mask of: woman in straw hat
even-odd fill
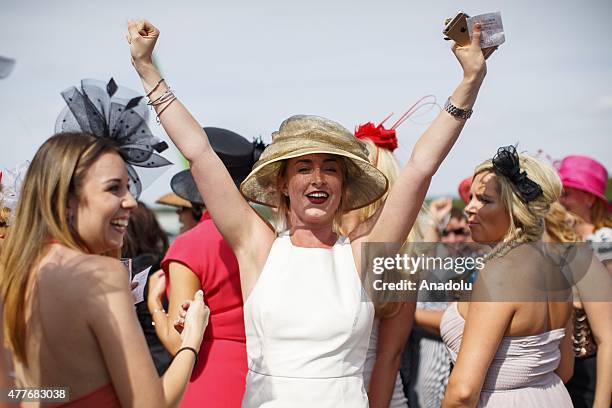
[[[366,206],[380,198],[387,191],[387,178],[368,161],[366,147],[337,122],[319,117],[299,115],[285,120],[241,187],[242,196],[210,145],[204,131],[172,92],[153,64],[151,55],[160,32],[147,21],[128,21],[128,34],[133,64],[165,130],[191,164],[191,171],[214,222],[235,253],[239,263],[244,307],[249,369],[243,407],[272,406],[363,407],[368,405],[362,373],[374,313],[372,303],[362,301],[363,290],[358,273],[361,269],[361,244],[367,242],[404,242],[420,209],[432,176],[452,147],[470,114],[486,72],[486,66],[479,44],[481,27],[475,26],[473,40],[468,46],[454,46],[453,50],[463,69],[464,77],[437,118],[416,144],[409,161],[381,208],[347,237],[337,234],[340,217],[344,212]],[[277,231],[273,230],[249,205],[247,200],[277,208]]]

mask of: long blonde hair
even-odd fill
[[[569,212],[557,201],[551,204],[550,209],[545,218],[545,226],[547,235],[550,241],[555,243],[576,242],[580,241],[580,238],[576,232],[573,225],[576,221],[574,216]]]
[[[543,192],[539,197],[528,202],[523,199],[509,179],[496,172],[490,159],[485,161],[475,168],[473,181],[476,175],[487,172],[495,174],[495,178],[501,198],[508,212],[510,219],[510,226],[502,241],[496,245],[487,257],[488,260],[505,255],[510,250],[519,244],[537,241],[541,238],[545,227],[544,220],[549,211],[551,204],[558,200],[562,190],[562,183],[553,168],[524,153],[518,153],[520,169],[527,173],[527,177],[539,185]]]
[[[111,141],[80,133],[65,133],[53,136],[39,148],[30,165],[24,181],[14,223],[4,245],[0,260],[1,296],[4,302],[4,328],[8,345],[17,359],[27,365],[26,346],[26,331],[25,310],[27,289],[32,280],[35,266],[44,255],[51,240],[72,249],[87,253],[87,248],[72,226],[68,211],[68,200],[73,197],[79,199],[87,171],[102,154],[109,152],[120,153]]]

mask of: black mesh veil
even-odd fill
[[[143,189],[143,184],[139,175],[133,166],[144,168],[156,168],[173,164],[159,154],[167,148],[167,144],[152,134],[147,124],[147,105],[143,102],[144,97],[129,89],[118,86],[112,78],[106,85],[101,81],[88,79],[82,80],[80,90],[73,86],[65,90],[61,94],[67,105],[58,116],[55,126],[55,133],[68,132],[86,132],[101,138],[109,139],[115,142],[120,150],[126,163],[130,184],[130,191],[135,197],[139,196]]]

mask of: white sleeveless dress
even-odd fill
[[[285,234],[275,240],[261,275],[244,305],[244,314],[249,368],[242,407],[307,407],[328,408],[347,407],[356,408],[369,406],[363,380],[363,370],[374,314],[373,306],[364,293],[354,261],[351,247],[347,238],[341,236],[331,249],[297,247],[292,244],[289,236]]]

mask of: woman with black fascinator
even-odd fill
[[[554,170],[525,154],[519,154],[513,146],[499,148],[495,157],[480,164],[475,170],[470,192],[470,200],[465,210],[474,242],[492,245],[492,249],[485,259],[486,263],[475,281],[470,302],[453,303],[444,313],[440,328],[442,337],[455,365],[451,374],[442,407],[474,406],[501,407],[513,406],[530,407],[571,407],[572,403],[563,383],[571,377],[573,364],[569,325],[572,308],[570,286],[550,286],[562,275],[559,265],[550,257],[541,241],[544,230],[544,218],[561,193],[561,183]]]
[[[38,390],[32,395],[43,402],[66,403],[71,407],[117,407],[121,406],[156,407],[176,406],[181,398],[196,361],[208,315],[201,292],[193,296],[182,335],[181,346],[163,377],[159,377],[147,348],[134,308],[128,273],[118,259],[132,210],[136,207],[135,196],[143,186],[132,166],[150,167],[169,163],[156,153],[163,150],[163,144],[149,132],[145,119],[137,113],[142,110],[138,97],[123,102],[114,97],[117,87],[113,80],[101,88],[84,81],[80,91],[73,87],[63,93],[68,106],[58,120],[59,133],[47,140],[35,154],[24,180],[15,220],[0,257],[1,297],[4,303],[3,317],[6,341],[12,352],[18,387]]]

